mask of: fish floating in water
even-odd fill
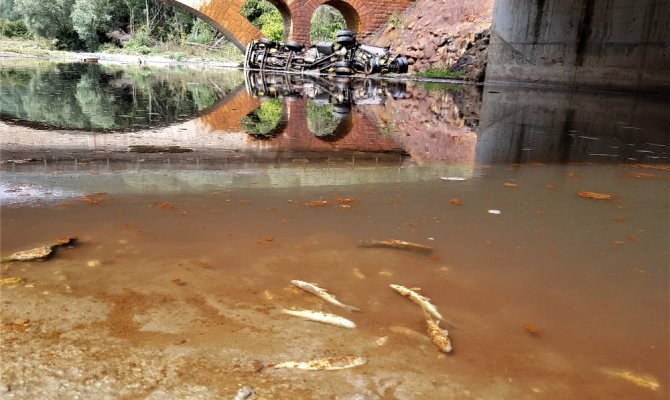
[[[439,321],[435,321],[428,312],[424,308],[424,313],[426,320],[428,333],[432,341],[436,346],[439,350],[445,353],[450,353],[453,349],[450,338],[448,337],[448,332],[445,328],[444,330],[439,327]]]
[[[396,249],[428,254],[434,250],[431,247],[416,243],[409,242],[395,239],[379,240],[371,239],[373,240],[364,240],[359,243],[358,247],[369,248],[392,248]]]
[[[251,399],[255,394],[254,390],[247,386],[243,386],[245,387],[240,388],[237,393],[234,399],[235,400],[244,400]]]
[[[15,284],[22,283],[23,281],[23,279],[16,277],[7,277],[5,278],[0,278],[0,285],[11,284]]]
[[[332,304],[345,309],[349,311],[361,311],[357,307],[346,305],[337,300],[334,296],[328,293],[326,289],[321,288],[316,285],[315,284],[298,280],[291,280],[292,284],[306,291],[315,295]]]
[[[390,284],[391,288],[400,294],[410,299],[420,306],[427,312],[438,320],[442,320],[443,318],[434,305],[430,303],[430,299],[426,297],[419,294],[412,290],[400,285]]]
[[[320,311],[310,310],[280,309],[282,313],[298,317],[307,320],[336,326],[346,328],[353,329],[357,328],[354,322],[342,317],[332,314]]]
[[[363,365],[367,363],[367,358],[359,356],[342,356],[340,357],[317,359],[302,362],[292,361],[283,362],[278,364],[268,365],[268,368],[279,369],[290,369],[313,370],[337,370],[351,368]]]
[[[655,391],[660,388],[660,384],[656,378],[650,375],[641,374],[633,372],[628,370],[618,369],[611,369],[607,368],[602,371],[607,375],[613,377],[620,378],[638,386]]]
[[[32,249],[17,252],[7,257],[1,259],[0,262],[11,262],[15,261],[19,262],[30,261],[42,261],[52,256],[57,249],[61,247],[72,245],[77,241],[77,237],[68,237],[57,240],[55,243],[38,246]]]

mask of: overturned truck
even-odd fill
[[[337,31],[335,42],[320,42],[308,48],[294,41],[276,42],[264,38],[250,43],[247,47],[245,57],[244,68],[248,70],[264,70],[294,72],[310,72],[342,75],[365,74],[406,73],[408,69],[408,62],[406,58],[398,54],[392,53],[389,48],[362,44],[357,41],[353,32],[348,30]]]

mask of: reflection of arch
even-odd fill
[[[349,105],[320,105],[329,113],[338,121],[336,126],[329,132],[315,132],[310,125],[311,118],[310,111],[314,109],[308,105],[305,110],[305,117],[308,130],[317,138],[326,142],[335,142],[346,136],[351,130],[353,126],[353,118],[351,112],[344,112],[344,110],[349,111]],[[311,102],[315,105],[319,103],[316,101],[308,100],[308,104]],[[324,119],[323,117],[319,116],[318,119]]]
[[[288,125],[288,119],[289,119],[287,107],[285,102],[278,98],[267,99],[256,108],[244,116],[243,118],[252,118],[257,117],[257,113],[264,104],[269,104],[270,101],[278,101],[281,108],[277,121],[269,130],[262,132],[252,132],[243,122],[242,125],[244,130],[255,139],[260,140],[266,140],[271,139],[282,134]]]

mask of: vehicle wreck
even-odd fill
[[[264,38],[250,43],[246,49],[244,65],[245,70],[267,70],[303,73],[308,72],[343,75],[363,74],[408,73],[408,60],[401,55],[391,52],[389,48],[363,44],[357,41],[353,32],[348,30],[337,31],[335,42],[320,42],[307,48],[295,41],[277,42]]]

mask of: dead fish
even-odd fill
[[[5,278],[0,278],[0,285],[11,284],[16,284],[24,282],[22,281],[24,280],[18,277],[7,277]]]
[[[289,361],[267,366],[270,368],[277,369],[283,368],[288,369],[317,370],[337,370],[351,368],[366,364],[368,360],[364,357],[358,356],[343,356],[339,357],[316,359],[303,362]]]
[[[361,311],[357,307],[346,305],[337,300],[334,296],[328,293],[326,289],[321,288],[316,285],[315,284],[298,280],[291,280],[292,284],[306,291],[315,295],[332,304],[345,309],[349,311]]]
[[[298,317],[307,320],[351,329],[355,329],[356,325],[354,322],[342,317],[332,314],[320,311],[310,310],[280,309],[282,313]]]
[[[9,256],[2,259],[1,262],[9,262],[16,261],[20,262],[25,261],[41,261],[45,260],[54,254],[55,251],[60,247],[67,246],[73,244],[77,241],[77,237],[67,237],[69,238],[58,239],[55,243],[39,246],[32,249],[17,252]]]
[[[445,353],[450,353],[453,349],[450,338],[448,336],[448,332],[445,328],[444,330],[439,327],[439,321],[433,320],[429,313],[424,309],[424,313],[426,320],[428,333],[432,341],[436,346],[439,350]]]
[[[7,257],[2,259],[3,262],[18,261],[40,261],[45,259],[52,255],[53,251],[53,245],[44,245],[28,250],[20,251],[13,254]]]
[[[656,390],[660,388],[660,384],[656,378],[650,375],[640,374],[628,370],[618,369],[611,369],[603,369],[603,372],[609,376],[623,379],[638,386],[652,390]]]
[[[443,318],[434,305],[430,303],[430,299],[426,297],[419,294],[412,290],[400,285],[390,284],[390,287],[402,295],[410,299],[422,307],[426,311],[439,320],[442,320]]]
[[[237,393],[234,399],[235,400],[246,400],[252,398],[255,394],[254,390],[247,386],[243,386],[245,387],[240,388]]]
[[[432,252],[433,250],[431,247],[419,244],[395,239],[379,240],[371,239],[373,240],[364,240],[359,243],[358,247],[369,248],[392,248],[402,250],[412,251],[427,254]]]

